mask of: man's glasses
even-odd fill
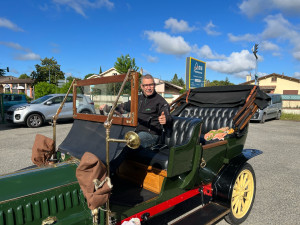
[[[142,84],[143,87],[154,87],[155,84],[153,83],[149,84]]]

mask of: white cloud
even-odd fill
[[[279,51],[279,46],[269,41],[264,41],[259,44],[261,50],[264,51]]]
[[[100,8],[105,7],[109,9],[111,9],[114,7],[114,3],[108,0],[98,0],[91,2],[93,1],[85,0],[51,0],[58,5],[64,5],[74,10],[79,14],[85,17],[86,17],[85,10],[91,8]]]
[[[23,54],[19,54],[14,58],[17,60],[25,61],[32,60],[39,60],[41,57],[39,55],[32,52],[31,53]]]
[[[39,60],[41,57],[37,54],[32,52],[29,48],[25,48],[19,44],[18,43],[8,42],[0,42],[0,45],[3,45],[10,48],[21,51],[26,52],[26,54],[17,54],[15,57],[16,60],[20,60],[24,61],[31,60]]]
[[[220,55],[216,53],[213,53],[213,52],[209,46],[208,45],[204,45],[200,48],[199,49],[197,45],[194,45],[192,50],[199,58],[210,59],[224,59],[227,57],[224,55]]]
[[[237,36],[230,33],[228,35],[230,41],[235,42],[241,41],[256,42],[258,39],[257,35],[250,34],[248,33],[249,34],[239,35]]]
[[[212,30],[216,27],[212,22],[211,20],[204,28],[204,29],[208,35],[216,36],[221,34],[221,33],[214,30]]]
[[[298,0],[248,0],[244,0],[239,6],[240,9],[242,13],[246,14],[248,17],[252,17],[258,14],[264,13],[268,13],[273,10],[278,10],[282,12],[287,15],[292,14],[296,15],[300,13],[300,1]]]
[[[149,40],[153,42],[153,45],[156,51],[160,53],[168,54],[173,55],[179,55],[177,56],[188,54],[191,50],[191,48],[187,42],[185,42],[184,38],[181,36],[171,36],[166,33],[162,32],[149,31],[145,31],[145,35],[147,36]]]
[[[31,52],[31,50],[27,48],[22,47],[20,44],[11,42],[0,42],[0,45],[4,45],[4,46],[18,50],[27,52]]]
[[[195,27],[190,27],[186,21],[182,20],[178,21],[178,20],[172,17],[165,21],[165,28],[167,29],[171,29],[171,32],[174,33],[186,32],[190,32],[196,29]]]
[[[24,31],[23,29],[19,27],[15,24],[13,23],[9,20],[5,18],[0,18],[0,27],[4,27],[10,29],[14,31]]]
[[[300,78],[300,72],[295,72],[294,75],[295,78]]]
[[[244,78],[251,70],[255,69],[255,59],[252,54],[247,50],[243,50],[240,52],[235,52],[231,53],[231,55],[224,60],[216,61],[211,61],[207,62],[207,67],[218,72],[226,74],[232,74],[238,77],[242,77]],[[261,56],[260,58],[259,56],[259,60],[262,60]]]
[[[153,63],[157,63],[159,61],[158,57],[154,57],[154,56],[147,55],[146,57],[148,62]]]

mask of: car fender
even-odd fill
[[[222,169],[218,174],[212,185],[213,189],[213,201],[218,202],[228,207],[230,207],[231,201],[232,187],[233,188],[236,177],[238,173],[244,164],[250,159],[254,157],[263,153],[261,150],[253,149],[244,149],[241,154],[240,154],[235,157],[225,166]]]
[[[37,114],[41,115],[44,122],[46,121],[44,114],[39,111],[31,111],[27,113],[25,117],[24,122],[26,123],[28,117],[33,114]]]

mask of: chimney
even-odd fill
[[[250,74],[246,76],[246,82],[250,81],[251,79],[251,72]]]

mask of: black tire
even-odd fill
[[[225,220],[230,224],[240,224],[244,222],[250,213],[251,209],[252,209],[255,197],[256,189],[256,179],[254,171],[251,165],[247,163],[245,163],[238,173],[236,177],[235,181],[231,195],[231,204],[230,213],[225,216]]]
[[[40,127],[43,123],[44,122],[42,116],[38,114],[32,114],[28,116],[26,122],[27,126],[31,128],[36,128]]]
[[[278,111],[277,113],[276,120],[280,120],[281,115],[281,111]]]
[[[88,110],[84,110],[86,109],[83,110],[79,113],[86,114],[90,114],[92,113]]]
[[[260,122],[260,123],[264,124],[262,123],[265,123],[266,118],[266,114],[263,114],[261,119]]]

